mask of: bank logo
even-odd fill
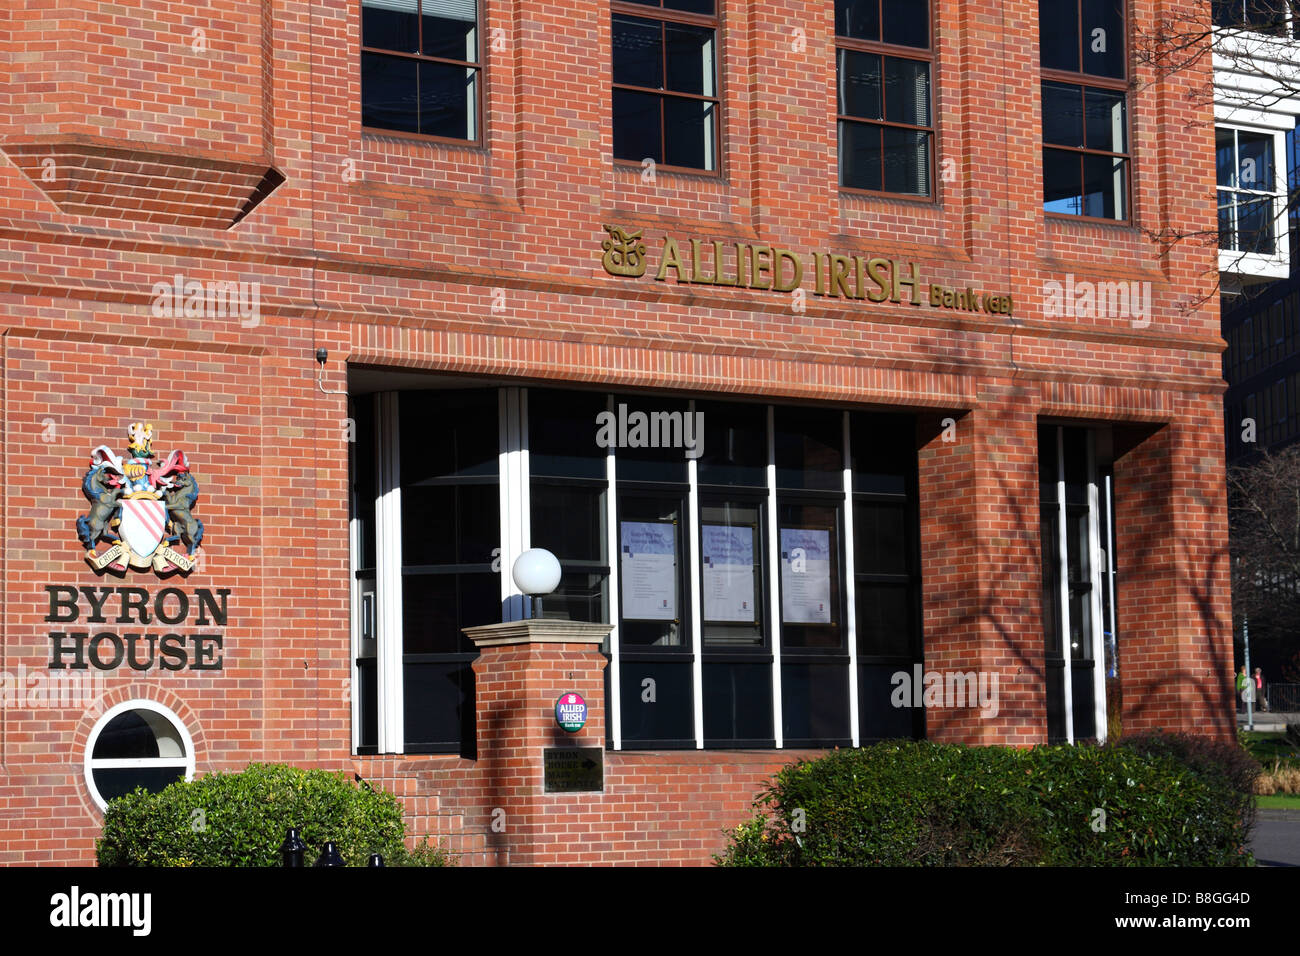
[[[152,450],[152,424],[136,422],[129,426],[127,456],[115,455],[109,447],[101,444],[92,451],[89,469],[82,482],[82,491],[90,503],[90,511],[76,520],[77,535],[86,551],[86,561],[98,572],[109,570],[123,575],[129,567],[152,570],[164,575],[176,572],[188,573],[194,568],[204,532],[203,523],[191,514],[200,493],[183,451],[175,450],[161,464]],[[109,545],[101,555],[96,550],[101,541]]]

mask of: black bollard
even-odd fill
[[[316,867],[343,867],[345,864],[337,849],[336,844],[332,841],[327,841],[323,846],[320,855],[315,864]]]
[[[378,853],[372,853],[369,858],[368,865],[369,868],[383,868],[385,865],[382,855]]]
[[[297,828],[287,828],[285,839],[281,847],[282,859],[282,867],[304,867],[304,858],[307,847],[300,837]]]

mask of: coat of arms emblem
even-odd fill
[[[90,502],[90,512],[77,518],[77,534],[86,550],[86,561],[97,571],[111,570],[123,574],[129,567],[152,568],[161,574],[188,573],[195,565],[204,532],[203,523],[191,514],[200,493],[183,451],[174,451],[160,463],[152,452],[153,425],[136,422],[129,427],[127,457],[115,455],[109,447],[101,444],[92,451],[89,468],[82,482],[82,490]],[[95,550],[101,541],[109,545],[101,555]]]

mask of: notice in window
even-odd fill
[[[793,624],[832,624],[830,574],[831,531],[826,529],[780,528],[782,601],[782,622]]]
[[[676,557],[676,526],[672,523],[623,521],[621,525],[621,566],[623,618],[638,620],[675,620],[677,616]]]
[[[703,590],[704,620],[712,622],[755,623],[754,565],[753,528],[704,524],[703,529]]]

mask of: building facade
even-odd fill
[[[1215,251],[1189,242],[1161,248],[1151,233],[1213,229],[1212,126],[1191,97],[1210,65],[1159,78],[1134,50],[1168,3],[836,0],[565,0],[229,0],[223,3],[15,11],[6,29],[4,336],[0,337],[0,406],[5,438],[0,646],[8,696],[0,714],[0,862],[89,862],[107,798],[134,787],[271,760],[342,769],[401,796],[413,834],[438,837],[470,863],[706,862],[772,772],[799,756],[896,737],[1023,746],[1159,729],[1232,733],[1221,379]],[[551,793],[542,761],[579,743],[601,755],[600,789]],[[478,639],[464,629],[526,619],[603,625],[595,639]],[[532,547],[560,558],[560,586],[538,601],[521,593],[509,570]],[[570,733],[547,707],[572,691],[586,698],[587,724]]]

